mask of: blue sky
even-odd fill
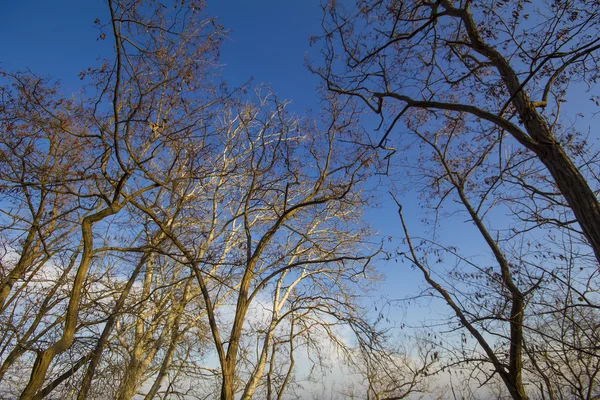
[[[222,61],[226,66],[223,74],[232,85],[241,84],[251,77],[258,83],[266,83],[271,85],[282,99],[293,100],[292,107],[298,113],[313,105],[315,98],[315,88],[319,80],[304,67],[305,56],[312,50],[309,45],[310,36],[320,31],[321,11],[319,0],[293,1],[269,0],[244,1],[232,0],[210,2],[208,13],[217,16],[224,26],[230,30],[229,40],[224,44],[222,52]]]
[[[315,58],[318,50],[309,46],[309,36],[320,33],[321,9],[318,0],[216,0],[209,3],[208,14],[218,17],[230,34],[221,51],[224,77],[232,87],[245,83],[251,78],[256,83],[267,83],[283,99],[292,100],[291,109],[300,114],[307,108],[316,108],[318,79],[304,66],[306,57]],[[107,12],[105,0],[3,0],[0,15],[0,66],[9,70],[31,69],[34,73],[59,78],[66,90],[77,91],[80,85],[78,73],[90,66],[95,66],[97,57],[111,57],[111,41],[97,41],[99,33],[92,25],[96,18],[106,19]],[[374,300],[382,296],[393,300],[417,294],[419,287],[424,287],[422,275],[405,263],[379,262],[378,268],[385,277],[378,292],[370,294]],[[390,250],[400,245],[403,237],[395,205],[384,188],[379,195],[381,205],[365,210],[365,215],[373,225],[374,230],[393,239],[386,244]],[[444,240],[475,256],[484,254],[483,241],[464,214],[451,220],[439,234]],[[598,144],[598,117],[589,118],[598,109],[589,100],[590,94],[579,87],[562,108],[585,112],[589,116],[578,120],[577,127],[586,133],[590,126],[593,146]],[[420,320],[435,319],[438,313],[448,314],[448,308],[436,301],[415,308],[413,301],[406,309],[386,308],[389,317],[399,323],[406,316],[409,324],[418,324]],[[415,236],[431,232],[431,227],[421,223],[422,211],[417,194],[405,192],[401,200],[409,227]],[[367,120],[366,130],[372,130],[377,123]],[[377,306],[381,311],[381,302]]]
[[[318,78],[311,74],[304,65],[306,57],[318,51],[309,47],[309,36],[320,33],[321,9],[318,0],[294,1],[268,0],[223,0],[209,3],[208,13],[218,17],[230,34],[221,51],[224,77],[232,87],[246,82],[251,78],[257,83],[268,83],[282,99],[292,100],[292,110],[300,114],[307,108],[316,107]],[[10,1],[4,0],[0,22],[0,65],[7,70],[31,69],[34,73],[59,78],[66,89],[75,92],[80,84],[77,74],[88,67],[97,65],[97,57],[111,57],[111,42],[98,40],[99,31],[92,24],[96,18],[107,20],[107,8],[103,0],[56,0],[50,1],[30,0]],[[379,268],[386,276],[379,293],[373,294],[374,298],[383,295],[392,298],[400,298],[414,293],[422,281],[421,275],[405,264],[392,262],[379,264]],[[382,190],[380,207],[366,210],[366,216],[372,223],[375,230],[386,236],[393,236],[393,241],[388,243],[389,249],[399,245],[402,237],[395,204],[389,199],[386,191]],[[415,234],[422,233],[425,228],[420,222],[420,207],[416,196],[409,195],[402,199],[407,220]],[[475,249],[481,243],[479,238],[462,233],[455,236],[455,240]],[[416,316],[421,312],[412,310]]]
[[[98,31],[92,27],[94,19],[106,13],[106,7],[102,1],[79,1],[73,0],[39,1],[34,0],[12,1],[4,0],[2,6],[2,13],[0,17],[0,65],[7,70],[20,70],[28,68],[35,73],[59,78],[70,89],[77,89],[79,85],[77,74],[83,69],[94,65],[98,56],[110,54],[110,44],[105,41],[97,41]]]
[[[321,12],[318,0],[294,1],[259,0],[255,1],[224,0],[209,2],[208,13],[212,16],[217,16],[230,33],[221,53],[225,79],[233,86],[247,82],[252,77],[256,83],[268,83],[277,91],[281,98],[293,100],[293,110],[300,112],[311,106],[315,99],[314,90],[319,81],[304,67],[305,56],[310,49],[309,36],[319,32]],[[107,9],[103,0],[58,0],[48,1],[32,0],[8,1],[4,0],[0,20],[0,62],[3,67],[10,70],[30,68],[33,72],[60,78],[63,84],[71,89],[75,89],[79,86],[78,72],[95,64],[97,56],[110,56],[110,41],[97,41],[99,32],[92,26],[95,18],[106,19]]]
[[[232,87],[245,83],[252,78],[254,83],[268,83],[281,99],[292,100],[291,110],[299,114],[308,108],[318,108],[316,88],[320,80],[305,67],[306,58],[316,59],[318,49],[309,46],[309,36],[320,33],[322,12],[319,0],[293,1],[269,0],[223,0],[209,2],[208,14],[217,17],[230,33],[221,50],[224,78]],[[7,70],[31,69],[34,73],[59,79],[65,89],[76,93],[81,83],[77,74],[88,67],[97,65],[98,57],[111,57],[111,40],[97,40],[100,33],[92,23],[97,17],[106,22],[108,11],[103,0],[23,0],[11,2],[5,0],[0,22],[0,65]],[[406,263],[380,262],[378,268],[385,277],[378,293],[371,293],[373,301],[382,296],[391,300],[413,295],[422,284],[422,276]],[[392,237],[392,241],[385,241],[389,251],[401,244],[402,236],[396,207],[384,187],[381,191],[379,206],[365,210],[365,216],[383,237]],[[428,228],[421,223],[420,206],[416,195],[406,194],[401,199],[407,220],[414,235],[423,234]],[[482,245],[479,237],[464,233],[455,237],[454,244],[461,242],[471,248]],[[427,304],[424,310],[415,309],[412,302],[407,315],[413,323],[432,312]],[[399,309],[388,309],[390,318],[398,321],[402,318]],[[378,121],[372,119],[368,130],[373,129]],[[439,311],[448,312],[443,306]]]

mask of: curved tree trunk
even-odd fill
[[[525,147],[534,152],[551,174],[559,190],[572,210],[599,263],[600,263],[600,202],[586,180],[557,140],[547,123],[537,110],[519,79],[515,71],[503,55],[483,41],[472,15],[468,9],[457,9],[451,6],[448,0],[444,0],[444,6],[451,14],[461,18],[464,24],[473,49],[488,58],[500,74],[511,96],[511,102],[514,106],[531,140],[525,142],[517,138]]]
[[[30,378],[28,383],[20,397],[21,400],[32,400],[41,387],[45,379],[48,368],[55,357],[68,349],[72,344],[77,327],[79,308],[83,287],[92,259],[93,247],[92,228],[93,224],[109,216],[117,213],[123,206],[123,204],[114,204],[114,205],[84,218],[81,225],[83,242],[83,251],[78,269],[76,274],[67,309],[65,324],[62,335],[59,340],[45,350],[39,351],[32,369]]]

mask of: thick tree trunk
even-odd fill
[[[71,291],[65,319],[65,324],[61,338],[46,350],[38,352],[31,374],[29,381],[26,387],[20,397],[21,400],[32,400],[44,382],[49,366],[55,357],[68,349],[72,344],[77,327],[79,308],[83,287],[92,259],[93,246],[92,229],[93,224],[111,215],[115,214],[124,206],[122,205],[115,205],[88,216],[83,219],[81,227],[82,231],[83,251],[79,265]]]
[[[535,153],[551,174],[557,187],[569,205],[597,259],[600,264],[600,203],[596,195],[589,185],[587,181],[557,140],[547,123],[535,108],[528,95],[520,87],[517,81],[509,76],[505,79],[509,88],[516,98],[513,102],[522,120],[526,130],[535,143],[525,147]],[[514,70],[504,72],[509,75],[514,74]]]
[[[537,110],[508,60],[496,49],[485,43],[478,31],[477,25],[468,9],[455,9],[448,1],[444,0],[444,6],[451,14],[461,18],[471,41],[472,48],[489,59],[499,72],[511,96],[511,101],[519,115],[527,133],[532,141],[528,144],[522,142],[529,150],[533,151],[549,171],[561,193],[569,205],[582,229],[583,233],[593,250],[597,260],[600,264],[600,203],[596,195],[579,170],[557,141],[552,131],[542,116]]]
[[[126,373],[124,379],[118,392],[117,399],[120,400],[129,400],[135,396],[138,386],[139,380],[141,376],[143,370],[143,366],[140,361],[136,360],[131,361],[128,365]]]
[[[221,394],[221,400],[234,400],[234,369],[232,365],[228,365],[224,368],[222,368],[222,372],[223,378]]]
[[[29,400],[34,399],[34,397],[44,381],[48,368],[57,353],[64,351],[64,346],[60,348],[53,346],[47,350],[39,353],[33,366],[29,383],[21,395],[20,400]],[[68,345],[70,345],[69,341]]]
[[[539,158],[547,168],[554,179],[557,186],[572,210],[585,236],[593,250],[596,258],[600,264],[600,204],[595,194],[588,184],[586,180],[571,160],[558,143],[553,142],[541,145],[537,153]]]

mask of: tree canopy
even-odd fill
[[[600,280],[599,158],[591,123],[598,101],[600,41],[600,3],[593,1],[366,0],[322,3],[322,32],[314,32],[309,70],[321,79],[313,110],[298,115],[265,84],[227,85],[219,53],[229,34],[203,1],[107,0],[105,18],[94,21],[100,40],[111,43],[111,54],[80,74],[82,91],[69,94],[56,78],[27,70],[0,70],[0,397],[27,399],[221,399],[354,398],[386,400],[424,396],[432,398],[593,399],[600,396]],[[389,266],[408,274],[417,271],[421,280],[412,291],[385,298],[377,288]],[[366,217],[385,197],[399,210],[384,217],[395,222],[395,235],[382,238],[376,221]],[[417,325],[402,317],[401,308],[430,309]],[[328,370],[347,375],[333,394]],[[459,237],[471,237],[476,246],[460,244]],[[421,209],[404,199],[417,194]],[[405,216],[419,215],[425,228]],[[318,383],[331,386],[319,394]]]

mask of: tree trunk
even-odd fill
[[[589,186],[586,180],[571,160],[558,143],[553,142],[546,145],[542,145],[537,154],[540,159],[547,168],[553,177],[557,186],[569,205],[582,229],[584,235],[588,241],[594,252],[596,259],[600,264],[600,204],[595,194]]]
[[[234,368],[230,365],[226,365],[222,370],[223,379],[222,386],[221,395],[220,400],[234,400]]]
[[[79,309],[83,286],[92,260],[93,246],[92,229],[93,224],[111,215],[115,214],[124,206],[122,205],[115,205],[88,216],[83,219],[81,227],[82,229],[83,251],[71,292],[65,319],[65,324],[61,338],[46,350],[38,352],[31,374],[28,384],[20,396],[20,400],[31,400],[40,388],[46,376],[47,371],[53,359],[71,346],[77,328],[77,324]]]
[[[523,143],[527,148],[535,153],[551,174],[558,188],[572,210],[586,238],[594,252],[596,259],[600,264],[600,203],[596,195],[579,170],[557,141],[547,123],[537,110],[514,70],[506,59],[494,48],[485,43],[479,33],[478,28],[470,12],[466,9],[454,9],[448,1],[444,1],[444,7],[452,14],[461,18],[471,41],[472,48],[489,59],[499,72],[511,96],[511,102],[517,111],[524,126],[533,143],[527,144]]]

